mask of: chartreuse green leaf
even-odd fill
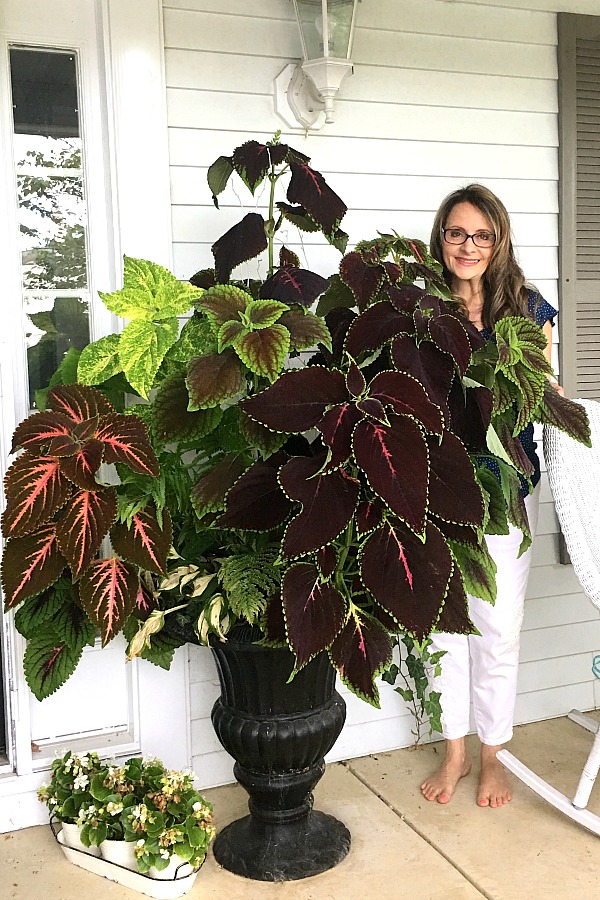
[[[77,380],[83,384],[92,385],[97,385],[107,380],[122,370],[119,354],[119,347],[121,335],[111,334],[86,346],[81,353],[77,369]]]
[[[130,384],[141,396],[147,399],[156,374],[166,353],[178,338],[178,320],[173,318],[161,323],[135,320],[128,324],[121,336],[119,347],[119,352],[123,370]]]
[[[64,638],[59,638],[55,631],[49,630],[33,637],[28,642],[23,661],[25,675],[29,688],[37,699],[41,701],[52,694],[65,683],[75,670],[80,659],[85,641],[81,641],[71,647]]]
[[[202,293],[202,289],[195,287],[187,282],[181,282],[165,268],[153,262],[124,256],[124,288],[111,293],[98,292],[106,306],[110,311],[123,318],[150,321],[170,318],[187,313],[193,302]]]
[[[169,360],[178,361],[187,364],[192,357],[214,353],[217,349],[217,343],[208,319],[202,315],[194,315],[184,324],[178,339],[168,351],[167,356]]]

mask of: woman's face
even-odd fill
[[[470,236],[463,244],[452,244],[442,240],[443,256],[445,265],[455,279],[462,281],[477,281],[482,277],[488,266],[494,251],[494,246],[486,247],[475,246]],[[444,225],[444,229],[459,229],[470,235],[482,232],[489,234],[494,234],[494,230],[490,222],[477,207],[468,202],[462,202],[455,205],[450,212]]]

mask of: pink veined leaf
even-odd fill
[[[388,522],[383,524],[368,538],[361,553],[360,562],[362,581],[382,607],[389,613],[398,624],[421,640],[429,634],[438,618],[453,569],[453,559],[449,548],[439,529],[428,521],[424,543],[411,531],[400,524],[393,526]]]
[[[116,516],[117,508],[117,496],[114,488],[103,488],[95,491],[81,490],[75,493],[65,508],[57,523],[56,530],[60,550],[68,561],[75,579],[79,578],[93,559]]]
[[[1,567],[6,610],[12,608],[28,598],[42,592],[55,582],[65,567],[67,562],[59,550],[56,536],[55,525],[53,524],[42,525],[38,530],[23,537],[14,538],[8,541],[4,550]]]
[[[171,546],[172,538],[171,520],[167,508],[163,510],[162,529],[158,521],[155,505],[152,503],[132,516],[131,526],[127,527],[124,523],[114,525],[110,533],[111,540],[114,550],[130,562],[157,574],[165,574],[166,568],[167,556]]]
[[[310,563],[302,562],[287,570],[282,583],[282,595],[288,639],[296,657],[298,670],[330,644],[343,625],[346,613],[344,598],[330,582],[322,582],[317,567]]]
[[[358,423],[353,434],[354,457],[358,466],[364,471],[371,486],[393,512],[409,525],[415,532],[422,533],[425,526],[429,472],[429,463],[427,446],[419,426],[409,417],[392,415],[390,427],[366,419]]]
[[[330,649],[330,657],[343,682],[361,697],[375,706],[379,706],[379,693],[374,679],[390,665],[392,658],[392,647],[389,634],[376,622],[369,618],[360,616],[357,612],[349,616],[343,628],[333,642]]]
[[[104,458],[107,463],[121,462],[126,464],[135,472],[156,476],[159,474],[158,462],[149,441],[145,424],[138,416],[114,413],[101,419],[96,438],[104,444]]]
[[[2,530],[5,535],[11,537],[21,536],[35,529],[40,523],[48,521],[67,501],[73,489],[69,481],[61,473],[58,459],[51,457],[39,457],[25,452],[12,464],[7,473],[5,481],[7,505],[2,517]]]
[[[363,416],[354,403],[346,403],[331,407],[323,416],[317,426],[323,437],[325,444],[330,448],[331,456],[325,470],[330,471],[344,464],[350,456],[352,451],[352,431]]]
[[[70,437],[73,422],[65,415],[50,411],[46,411],[31,415],[17,426],[13,436],[11,452],[15,452],[19,447],[34,452],[38,452],[49,445],[52,440],[59,437],[61,438]]]
[[[83,576],[80,583],[80,597],[82,605],[91,620],[101,631],[103,647],[118,634],[128,617],[135,608],[139,590],[139,576],[134,566],[115,557],[93,561]]]
[[[156,597],[142,581],[140,581],[139,588],[136,598],[135,609],[135,616],[142,621],[146,620],[154,610],[158,608],[158,601]]]
[[[99,416],[107,415],[115,412],[114,407],[100,391],[93,387],[76,383],[76,384],[60,385],[50,390],[47,397],[47,405],[50,410],[63,414],[76,423],[81,423]]]
[[[98,490],[99,485],[96,479],[96,475],[102,461],[104,449],[103,445],[99,440],[91,439],[81,446],[77,453],[71,456],[61,458],[60,463],[61,472],[71,481],[83,490]]]
[[[274,299],[287,304],[299,304],[305,307],[310,307],[313,303],[325,290],[328,283],[327,279],[309,270],[294,266],[287,266],[277,270],[274,274],[264,281],[260,289],[260,297]]]

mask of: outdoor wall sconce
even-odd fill
[[[278,114],[292,127],[320,128],[326,123],[334,123],[334,111],[333,100],[344,78],[353,71],[351,56],[356,7],[359,0],[292,0],[301,40],[303,62],[299,65],[290,64],[275,78],[275,107]]]

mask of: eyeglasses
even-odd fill
[[[447,228],[442,230],[443,236],[446,243],[450,244],[459,245],[464,244],[470,237],[475,246],[481,248],[490,248],[494,246],[496,240],[496,236],[493,232],[483,231],[479,231],[473,234],[468,234],[463,228]]]

